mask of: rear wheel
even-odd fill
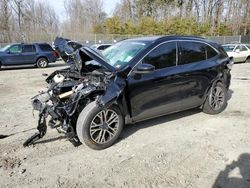
[[[36,64],[38,68],[46,68],[48,65],[48,60],[45,58],[40,58],[38,59]]]
[[[104,149],[113,145],[118,138],[123,128],[124,123],[124,119],[118,107],[116,106],[112,106],[107,109],[102,109],[97,105],[95,101],[90,103],[83,109],[78,118],[77,123],[77,135],[81,142],[86,144],[88,146],[93,149],[99,150]]]
[[[226,108],[227,104],[227,90],[225,86],[220,81],[210,88],[209,95],[208,95],[203,107],[203,112],[207,113],[208,114],[217,114],[221,112]]]
[[[245,62],[246,63],[250,63],[250,57],[248,57]]]

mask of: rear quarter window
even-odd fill
[[[206,59],[209,59],[214,57],[218,55],[218,53],[211,47],[207,45],[206,46]]]
[[[38,45],[41,50],[45,52],[48,52],[53,51],[52,47],[48,44],[40,44]]]

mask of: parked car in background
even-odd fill
[[[94,44],[96,45],[92,45],[91,48],[96,49],[100,51],[102,51],[111,46],[113,44]]]
[[[40,68],[44,68],[48,66],[49,63],[54,62],[57,60],[57,55],[56,53],[49,44],[45,43],[37,43],[31,44],[19,43],[15,43],[17,44],[12,44],[8,45],[1,49],[0,50],[0,68],[3,66],[7,66],[28,65],[35,65]]]
[[[225,44],[227,45],[222,45],[224,49],[227,53],[230,58],[233,58],[233,60],[235,63],[239,62],[243,62],[250,63],[250,45],[244,44]]]

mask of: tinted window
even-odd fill
[[[39,46],[41,50],[46,52],[51,51],[53,51],[52,47],[48,44],[39,44]]]
[[[21,45],[13,45],[13,46],[9,48],[10,53],[20,53],[21,51]]]
[[[24,45],[23,48],[23,53],[27,53],[34,52],[36,51],[34,45]]]
[[[211,47],[207,45],[206,46],[206,59],[209,59],[214,57],[219,54]]]
[[[182,56],[180,64],[185,64],[197,62],[201,61],[206,60],[206,45],[198,42],[189,42],[183,41],[185,42],[180,42],[180,44],[182,51]]]
[[[105,46],[100,46],[99,45],[98,50],[104,50],[105,48]]]
[[[171,43],[166,43],[161,45],[155,49],[151,52],[144,58],[143,63],[154,65],[156,69],[160,69],[172,66],[176,66],[176,46],[177,46],[176,42],[169,42]]]
[[[102,45],[97,48],[99,50],[103,50],[111,46],[109,45]]]

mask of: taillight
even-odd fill
[[[57,57],[57,52],[56,51],[52,51],[52,55],[55,57]]]

